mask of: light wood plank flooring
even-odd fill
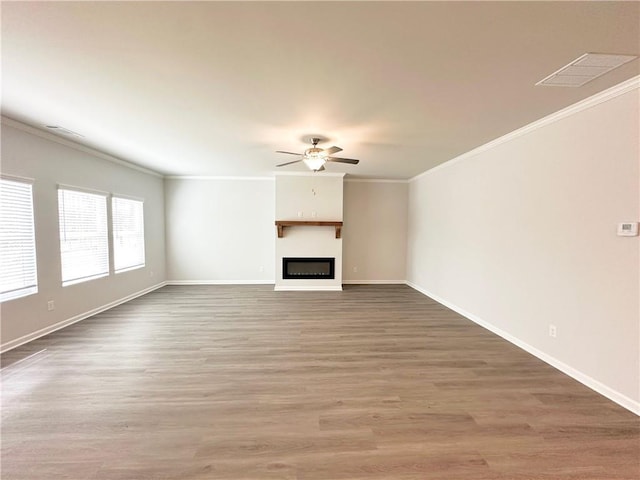
[[[604,480],[640,478],[640,423],[639,418],[533,357],[406,286],[346,286],[343,292],[274,292],[272,286],[173,286],[164,288],[5,354],[2,361],[2,480],[286,479],[309,480],[421,479]]]

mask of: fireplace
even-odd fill
[[[283,257],[283,279],[335,279],[335,258],[329,257],[305,257],[301,258],[289,257]]]

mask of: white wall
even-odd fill
[[[361,180],[346,180],[344,188],[343,267],[343,283],[404,283],[406,279],[407,220],[408,198],[408,184],[404,182]]]
[[[5,350],[79,319],[160,284],[165,280],[163,179],[104,159],[97,154],[52,141],[46,133],[34,134],[35,130],[3,118],[1,146],[2,154],[1,173],[33,179],[34,209],[39,293],[0,304],[2,349]],[[57,190],[58,183],[143,198],[144,203],[146,267],[65,287],[61,286],[61,272],[58,223]],[[48,312],[46,303],[52,299],[56,309]]]
[[[335,227],[325,226],[297,226],[295,227],[286,227],[281,238],[276,238],[275,259],[275,288],[279,290],[297,289],[342,290],[342,238],[336,238]],[[276,176],[276,220],[313,221],[343,221],[343,175],[310,173],[292,174],[280,174]],[[335,259],[335,279],[283,279],[282,261],[283,257],[327,257]]]
[[[408,280],[417,288],[501,334],[630,409],[640,413],[640,383],[639,239],[616,237],[617,222],[639,221],[639,97],[637,80],[629,87],[615,89],[587,102],[588,108],[573,108],[571,114],[555,121],[544,121],[523,133],[422,175],[410,184],[408,250]],[[549,337],[549,324],[557,326],[557,338]]]
[[[278,220],[327,221],[343,221],[343,176],[339,175],[323,173],[302,173],[298,174],[276,174],[276,210],[275,214]]]
[[[272,178],[243,178],[213,179],[166,178],[165,183],[167,234],[166,240],[167,276],[169,282],[176,283],[273,283],[274,273],[274,254],[276,234],[274,204],[274,182]]]

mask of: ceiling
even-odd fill
[[[359,165],[330,164],[326,172],[346,172],[349,176],[406,179],[640,73],[640,63],[637,59],[579,88],[537,87],[533,84],[586,52],[640,54],[640,2],[2,2],[2,114],[35,127],[58,125],[84,135],[77,142],[166,175],[259,176],[272,174],[276,164],[296,159],[274,150],[304,151],[303,137],[317,133],[345,150],[340,155],[361,160]],[[301,162],[278,171],[306,171]]]

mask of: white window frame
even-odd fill
[[[145,253],[144,212],[144,201],[140,199],[118,195],[114,194],[111,198],[111,217],[114,272],[117,274],[145,267],[146,262]],[[122,214],[132,213],[136,218],[120,218]],[[124,226],[125,222],[130,225]]]
[[[61,272],[62,283],[64,287],[108,276],[110,272],[109,235],[108,193],[82,189],[64,185],[58,185],[58,202]],[[87,201],[95,202],[96,210],[74,211],[74,201],[84,195]],[[88,227],[84,233],[76,229],[83,226]],[[93,269],[82,269],[93,263]],[[86,221],[86,225],[77,224]],[[72,248],[75,243],[77,248]]]
[[[36,250],[33,197],[33,180],[5,175],[0,175],[0,250],[0,303],[38,293],[37,257]],[[14,196],[9,192],[14,189]]]

